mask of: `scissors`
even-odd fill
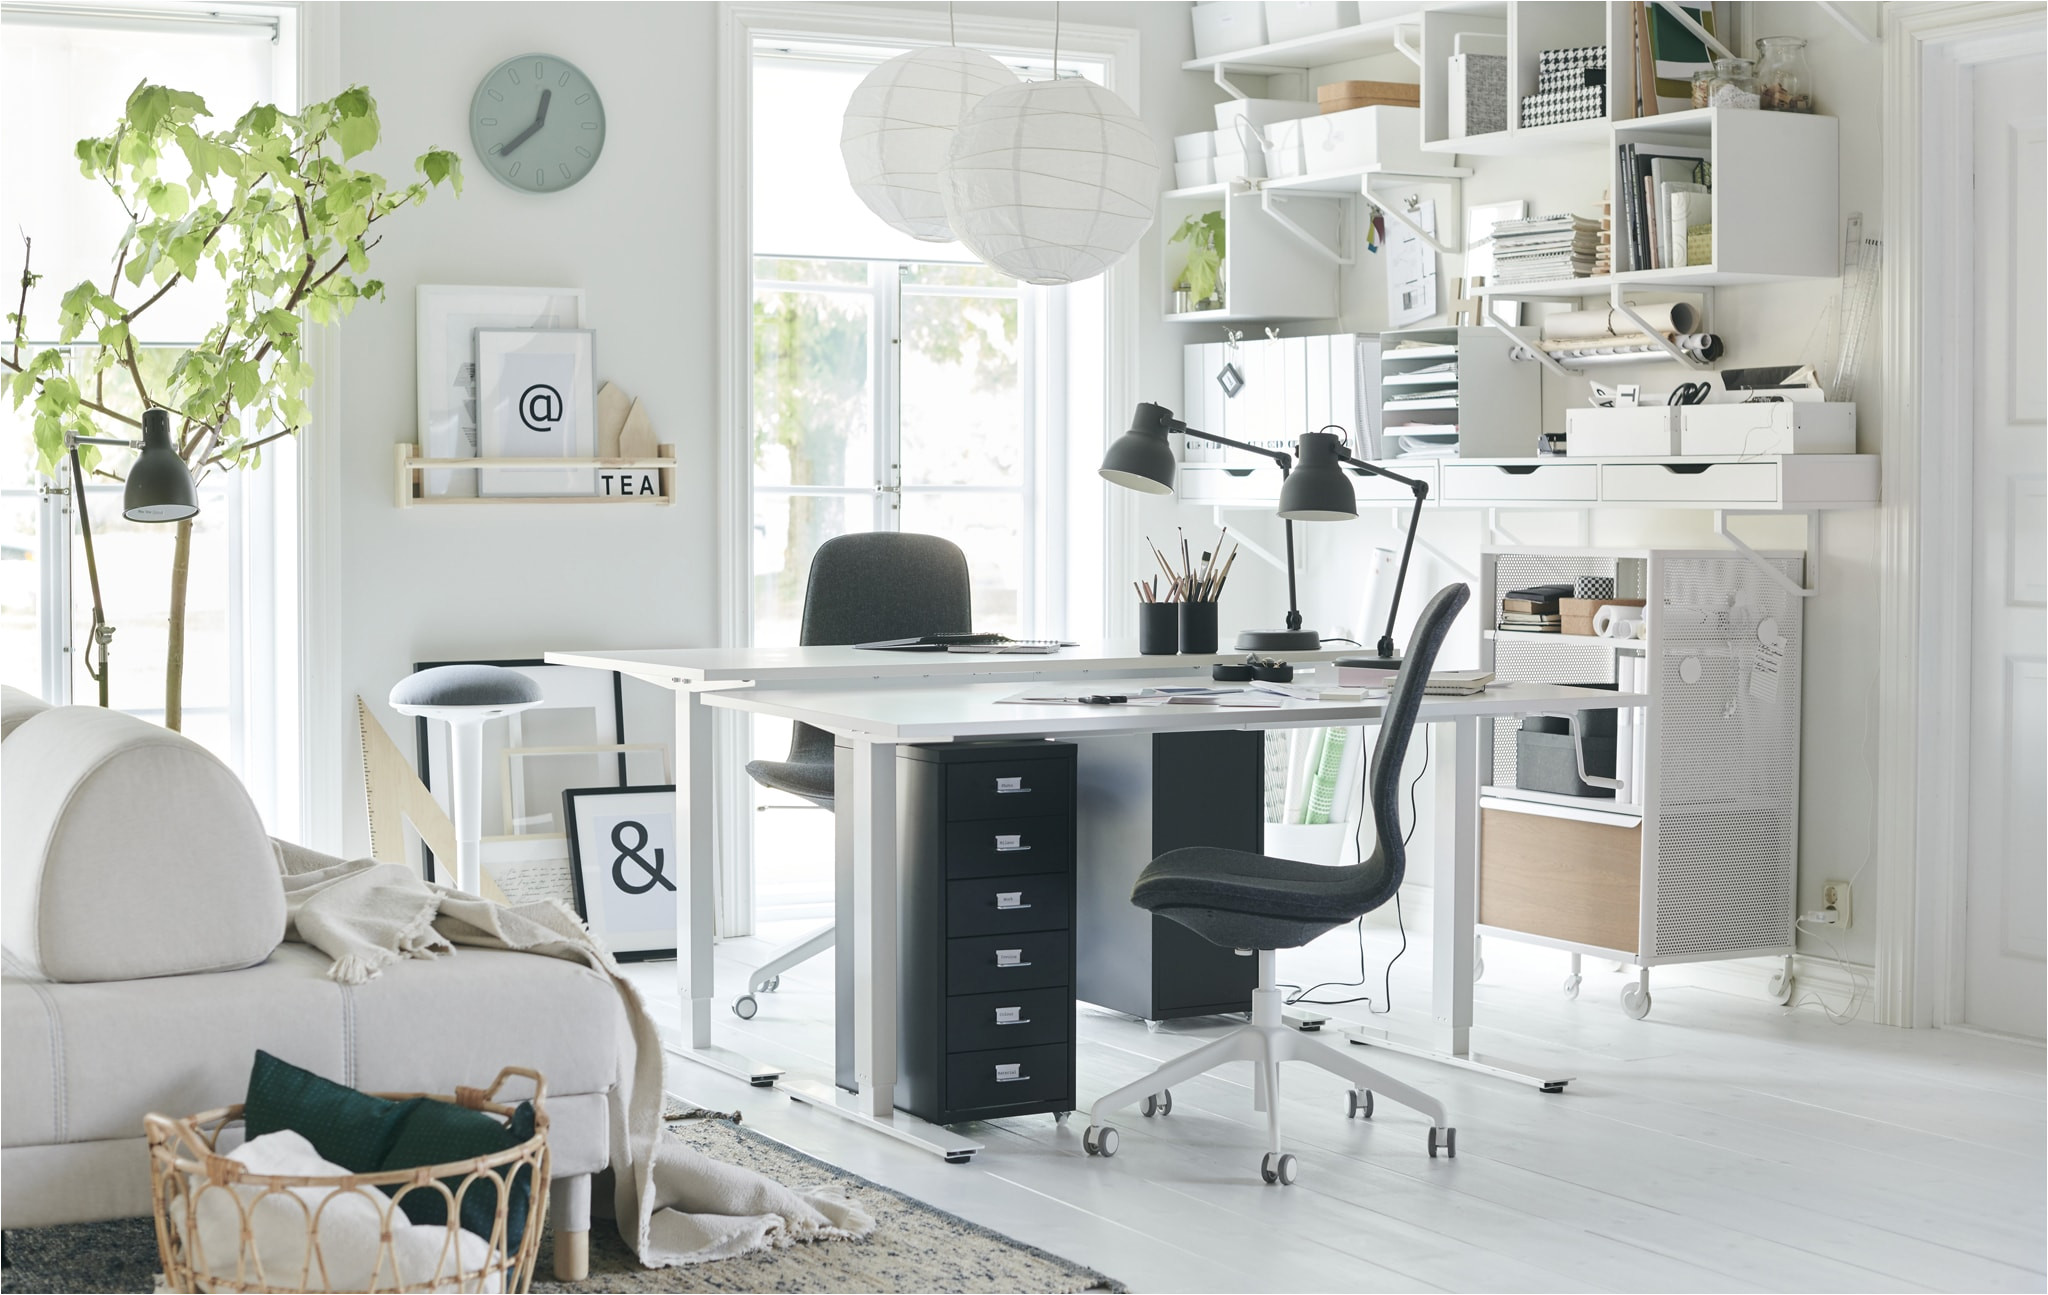
[[[1704,381],[1682,383],[1672,390],[1667,399],[1667,405],[1674,406],[1703,404],[1712,390],[1710,384]]]

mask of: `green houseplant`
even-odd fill
[[[1220,282],[1225,250],[1225,215],[1220,209],[1186,217],[1169,239],[1173,243],[1188,243],[1189,251],[1181,282],[1188,288],[1197,309],[1221,308]]]
[[[381,130],[374,99],[361,85],[293,114],[271,105],[254,106],[226,129],[205,130],[200,123],[211,116],[200,96],[145,82],[132,91],[111,134],[75,145],[82,175],[104,185],[129,218],[105,280],[83,281],[64,290],[56,309],[56,345],[26,355],[33,244],[25,235],[19,306],[8,318],[13,337],[1,377],[16,408],[31,404],[39,471],[54,478],[62,471],[70,437],[134,434],[142,410],[161,407],[171,414],[174,444],[196,480],[210,472],[260,467],[263,446],[304,428],[312,373],[306,359],[306,325],[337,322],[365,298],[381,298],[384,284],[367,274],[380,223],[402,207],[422,203],[435,186],[461,189],[460,158],[437,148],[414,159],[415,179],[400,186],[348,163],[377,144]],[[165,705],[167,727],[181,727],[186,597],[192,522],[178,521],[171,569]],[[215,322],[197,346],[169,351],[136,341],[136,322],[173,292],[201,298]],[[78,448],[84,471],[112,479],[94,446]]]

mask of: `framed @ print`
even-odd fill
[[[680,868],[676,845],[676,787],[670,786],[607,787],[566,790],[563,795],[570,850],[575,907],[597,941],[621,961],[671,959],[676,956],[676,922]]]
[[[581,327],[585,292],[579,288],[512,287],[473,285],[420,285],[416,300],[417,438],[423,458],[474,458],[479,454],[474,344],[479,328],[553,329]],[[428,496],[476,496],[476,472],[465,470],[430,470],[423,475],[423,491]]]
[[[596,450],[594,331],[586,329],[477,329],[475,337],[480,448],[482,458],[595,458]],[[530,468],[480,469],[478,487],[479,495],[509,497],[588,495],[596,493],[595,468],[555,470]]]

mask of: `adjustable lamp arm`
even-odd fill
[[[1378,655],[1384,660],[1397,656],[1394,635],[1395,623],[1419,523],[1421,507],[1429,494],[1426,482],[1390,471],[1354,456],[1347,447],[1340,446],[1337,451],[1338,459],[1370,474],[1407,485],[1414,496],[1414,507],[1404,544],[1393,598],[1390,604],[1388,621],[1377,646]]]
[[[1290,473],[1293,465],[1293,458],[1284,452],[1257,446],[1193,428],[1178,419],[1171,419],[1170,424],[1172,429],[1204,440],[1266,457],[1277,463],[1285,479]],[[1284,522],[1285,533],[1289,606],[1285,622],[1287,630],[1296,631],[1302,629],[1303,617],[1299,612],[1294,544],[1294,524],[1291,519]]]

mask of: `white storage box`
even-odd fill
[[[1202,131],[1175,137],[1175,155],[1177,163],[1212,158],[1217,150],[1216,136],[1214,131]]]
[[[1196,3],[1191,10],[1195,53],[1199,59],[1251,48],[1265,44],[1264,5],[1257,0],[1216,0],[1210,3]]]
[[[1277,122],[1318,116],[1320,106],[1312,100],[1248,99],[1230,99],[1214,107],[1218,133],[1218,150],[1248,147],[1240,137],[1238,122],[1242,119],[1263,130]]]
[[[1209,185],[1216,182],[1215,157],[1211,156],[1188,161],[1175,162],[1176,188],[1191,188]]]
[[[1778,402],[1700,404],[1683,408],[1679,436],[1681,454],[1692,455],[1854,454],[1856,450],[1855,409],[1853,402]]]
[[[1228,151],[1220,151],[1213,160],[1215,182],[1226,183],[1265,178],[1265,160],[1263,154],[1258,152],[1247,153]]]
[[[1326,114],[1306,119],[1300,123],[1304,173],[1321,174],[1372,166],[1395,168],[1422,165],[1420,145],[1421,109],[1386,106],[1375,106]]]
[[[1263,151],[1267,177],[1280,178],[1304,175],[1303,134],[1308,118],[1277,122],[1261,131],[1267,142]]]
[[[1355,19],[1356,6],[1336,0],[1265,0],[1264,13],[1267,43],[1276,43],[1334,31]]]
[[[1571,408],[1566,411],[1566,456],[1571,457],[1671,456],[1679,453],[1679,408],[1663,405],[1628,408]]]

